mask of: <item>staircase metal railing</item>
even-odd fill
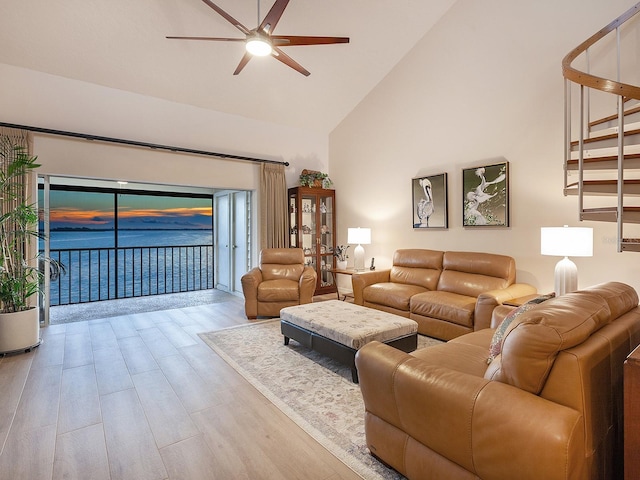
[[[625,241],[623,229],[625,218],[625,203],[624,199],[625,185],[625,101],[632,99],[640,100],[640,87],[621,81],[621,43],[620,32],[622,26],[640,12],[640,2],[631,8],[570,52],[562,61],[562,68],[565,81],[565,129],[564,190],[566,195],[569,189],[569,169],[577,170],[578,176],[577,185],[573,188],[577,190],[580,219],[603,220],[610,220],[613,212],[617,223],[618,251],[627,250],[640,251],[640,241],[634,240]],[[591,209],[588,213],[584,206],[585,184],[584,172],[587,168],[585,156],[585,144],[591,133],[592,123],[590,117],[590,96],[593,89],[617,96],[617,178],[616,182],[617,204],[614,212],[608,208]],[[613,32],[615,32],[616,76],[615,80],[591,74],[589,52],[591,48]],[[573,111],[571,102],[573,85],[579,86],[579,111],[578,115],[579,129],[576,148],[577,162],[572,157],[572,123]],[[580,71],[571,64],[583,54],[587,71]]]

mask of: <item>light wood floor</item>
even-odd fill
[[[124,479],[128,480],[283,479],[355,479],[359,477],[311,438],[240,376],[198,338],[197,333],[247,323],[241,297],[226,302],[182,309],[136,314],[51,326],[42,330],[43,344],[30,353],[0,358],[0,480],[78,479],[83,480]]]

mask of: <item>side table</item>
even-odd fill
[[[336,290],[339,301],[342,294],[344,298],[342,298],[343,302],[348,296],[353,298],[353,291],[354,290],[338,286],[337,275],[346,275],[350,277],[355,273],[358,272],[354,269],[350,268],[344,269],[339,269],[336,268],[328,270],[332,273],[334,285],[336,288]]]
[[[531,300],[532,300],[536,298],[541,295],[539,294],[530,294],[532,295],[528,295],[521,297],[515,298],[504,301],[503,304],[504,305],[515,307],[519,307]]]

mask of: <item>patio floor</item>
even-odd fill
[[[173,309],[228,301],[237,297],[224,291],[213,289],[196,291],[111,300],[69,305],[56,306],[50,307],[50,324],[57,324],[111,317],[120,315]]]

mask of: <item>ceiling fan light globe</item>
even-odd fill
[[[254,39],[249,39],[246,43],[246,50],[251,54],[255,56],[266,56],[272,54],[272,48],[271,44],[266,41],[262,39],[252,38]]]

